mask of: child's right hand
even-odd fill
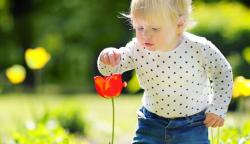
[[[115,48],[107,48],[105,49],[101,52],[100,59],[101,62],[107,65],[113,66],[114,67],[119,64],[121,59],[121,55],[119,50]]]

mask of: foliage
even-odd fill
[[[110,46],[123,41],[123,40],[127,35],[124,26],[117,17],[119,10],[125,9],[129,4],[124,0],[118,2],[115,1],[111,2],[107,0],[99,1],[95,0],[90,1],[74,0],[69,3],[67,0],[58,1],[40,0],[34,3],[34,5],[39,6],[35,11],[34,15],[38,16],[39,19],[34,18],[35,37],[35,44],[43,46],[47,48],[51,52],[54,57],[45,73],[46,78],[48,82],[54,82],[58,84],[58,78],[63,88],[61,92],[68,92],[84,90],[88,90],[92,87],[89,83],[94,68],[96,64],[95,59],[97,53],[105,47]]]
[[[244,49],[242,54],[244,58],[248,63],[249,65],[250,63],[250,46]]]
[[[200,1],[207,3],[211,3],[222,2],[238,2],[244,4],[248,6],[250,6],[250,1],[248,0],[193,0],[194,2],[199,1]]]
[[[76,96],[64,95],[66,96],[52,96],[20,94],[11,95],[9,94],[0,97],[0,113],[1,127],[0,132],[1,136],[0,139],[4,140],[7,137],[11,127],[14,127],[14,129],[19,135],[27,137],[28,129],[37,126],[42,123],[42,127],[46,127],[47,123],[52,120],[51,124],[56,122],[58,126],[62,128],[60,124],[55,118],[47,119],[47,121],[43,120],[33,122],[29,123],[25,129],[18,129],[20,126],[23,127],[23,123],[28,119],[31,114],[30,110],[34,110],[40,117],[43,113],[39,113],[44,107],[45,102],[49,112],[52,113],[57,113],[57,106],[63,104],[63,110],[58,111],[67,113],[70,108],[73,112],[77,106],[78,111],[85,112],[77,115],[84,115],[88,121],[88,129],[85,129],[86,137],[98,144],[105,144],[109,139],[110,134],[111,118],[109,117],[111,110],[110,101],[104,101],[98,96],[88,94]],[[126,96],[116,98],[116,115],[117,113],[116,130],[117,134],[115,139],[118,144],[126,144],[130,143],[134,135],[134,131],[136,128],[137,123],[136,110],[140,107],[141,101],[141,95],[124,95]],[[220,137],[225,144],[238,144],[238,140],[245,137],[250,133],[249,122],[249,107],[244,113],[234,112],[235,113],[230,112],[225,120],[225,126],[221,130]],[[86,143],[84,139],[73,139],[67,131],[67,134],[70,140],[70,144],[80,144],[81,142]],[[247,105],[249,106],[249,97],[241,97],[245,103],[248,99]],[[64,134],[66,130],[60,134]],[[216,140],[216,132],[214,135]],[[233,142],[230,143],[230,138]],[[244,144],[250,143],[248,141]]]
[[[54,119],[58,121],[60,125],[70,133],[77,134],[85,135],[85,127],[86,123],[82,117],[82,113],[76,109],[72,108],[67,108],[69,109],[60,109],[50,110],[46,111],[44,115],[43,115],[39,121],[45,122],[51,119]]]
[[[219,132],[218,132],[218,128],[210,128],[210,136],[211,138],[212,136],[211,134],[213,133],[213,140],[213,144],[246,144],[250,144],[250,121],[246,121],[239,126],[241,127],[237,127],[236,125],[230,125],[226,127],[224,127],[220,130],[219,128]],[[210,141],[212,141],[212,139],[210,138]],[[217,129],[217,131],[215,131],[216,129]],[[218,142],[219,139],[219,143]]]
[[[250,41],[246,40],[246,38],[250,37],[250,10],[246,7],[239,3],[233,2],[222,2],[207,4],[199,2],[196,2],[194,6],[194,13],[193,17],[198,23],[191,31],[199,35],[204,36],[209,40],[213,42],[222,52],[228,59],[233,69],[234,75],[243,75],[250,78],[250,73],[248,72],[249,66],[247,63],[247,59],[243,60],[235,61],[242,58],[248,53],[246,52],[242,53],[244,49],[250,45]]]
[[[8,0],[0,0],[0,71],[4,71],[7,68],[15,64],[24,65],[24,51],[30,47],[44,47],[51,55],[51,60],[43,71],[43,83],[49,85],[55,85],[60,88],[59,91],[63,93],[89,91],[93,90],[93,85],[88,82],[92,80],[93,74],[98,73],[96,67],[96,60],[97,56],[102,49],[109,46],[120,47],[130,40],[133,34],[129,29],[129,25],[126,20],[117,18],[120,12],[129,11],[129,2],[125,0],[116,1],[104,0],[100,1],[96,0],[72,0],[69,2],[66,0],[40,0],[32,1],[28,0],[20,1],[16,0],[12,2]],[[213,42],[227,57],[233,68],[234,75],[242,75],[246,77],[250,77],[249,68],[249,49],[250,43],[247,39],[250,35],[250,12],[249,8],[233,0],[205,0],[194,2],[194,19],[198,22],[197,26],[189,31],[199,35],[204,36]],[[26,84],[29,84],[35,76],[32,72],[28,71]],[[246,0],[237,0],[246,3],[250,3]]]
[[[70,3],[66,0],[56,0],[52,1],[48,0],[40,0],[32,1],[26,0],[22,2],[16,1],[11,2],[7,0],[0,0],[0,41],[1,45],[0,62],[0,70],[4,69],[16,63],[20,64],[24,63],[23,52],[30,47],[43,47],[50,53],[52,57],[51,61],[43,72],[44,80],[44,84],[55,84],[59,86],[61,91],[65,93],[70,92],[77,92],[94,88],[87,82],[93,79],[90,79],[96,64],[94,59],[99,52],[105,47],[113,45],[114,46],[125,41],[124,39],[128,39],[129,34],[125,24],[117,18],[119,16],[119,12],[124,11],[128,8],[129,3],[125,0],[112,2],[108,0],[99,1],[97,0],[72,0]],[[29,81],[26,82],[30,82],[33,76],[32,73],[28,72]]]
[[[37,123],[32,122],[32,121],[27,123],[26,128],[23,129],[15,132],[13,134],[13,139],[11,140],[13,144],[89,144],[89,142],[85,139],[78,137],[76,136],[78,135],[73,135],[69,133],[62,127],[58,121],[50,119],[50,120],[45,121],[41,121]]]
[[[23,131],[15,132],[13,135],[13,139],[14,139],[13,143],[18,144],[68,144],[69,142],[69,136],[67,133],[56,121],[51,120],[44,123],[37,123],[37,124],[32,122],[28,123],[25,129],[21,130]]]
[[[135,71],[133,71],[132,76],[133,77],[129,80],[128,85],[126,89],[128,92],[132,93],[136,93],[137,92],[141,89],[140,86],[138,79],[136,75]]]

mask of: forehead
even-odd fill
[[[133,26],[143,25],[144,26],[161,26],[162,25],[161,22],[159,22],[155,20],[151,20],[140,18],[136,18],[138,19],[134,19],[133,22]]]
[[[148,8],[140,8],[142,9],[137,9],[132,11],[131,16],[132,25],[139,25],[137,24],[144,25],[156,25],[161,26],[168,25],[169,22],[171,22],[171,19],[167,13],[166,10],[160,10]]]
[[[150,27],[155,27],[168,28],[172,28],[176,25],[169,20],[168,20],[161,18],[162,19],[155,17],[136,17],[132,19],[132,26],[135,27],[141,26]]]
[[[137,14],[132,17],[132,22],[133,26],[137,25],[141,25],[156,26],[160,26],[164,25],[165,22],[160,17],[156,15],[148,14]]]

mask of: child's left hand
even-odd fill
[[[206,117],[204,121],[204,124],[208,127],[215,127],[213,128],[218,127],[222,127],[224,124],[224,119],[217,115],[213,113],[206,113]]]

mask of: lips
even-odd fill
[[[147,46],[150,47],[154,45],[155,44],[149,43],[144,43],[146,47]]]

